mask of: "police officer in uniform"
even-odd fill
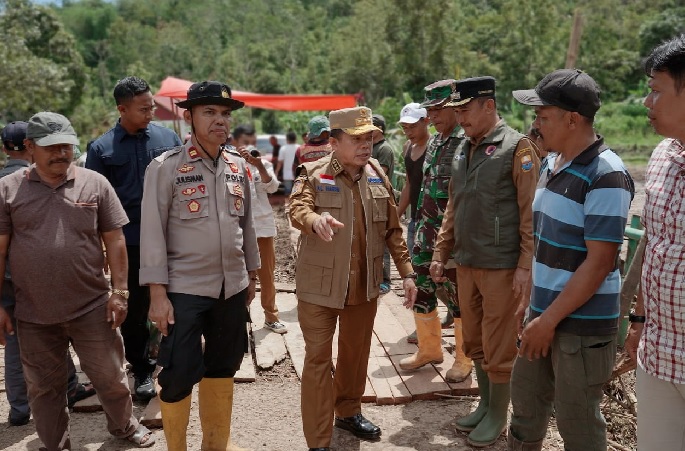
[[[301,405],[304,434],[310,450],[329,450],[335,413],[335,426],[350,431],[356,436],[365,439],[377,439],[381,434],[380,428],[369,421],[361,413],[361,399],[364,392],[371,339],[380,285],[383,279],[383,250],[387,246],[404,281],[405,305],[410,309],[416,297],[415,278],[404,241],[391,186],[379,163],[371,157],[372,131],[378,130],[372,123],[371,109],[364,107],[331,111],[330,116],[332,154],[313,162],[302,165],[291,196],[290,215],[292,224],[301,231],[296,272],[298,315],[306,347],[302,383]],[[335,375],[331,378],[332,339],[339,321],[338,353]]]
[[[235,450],[229,441],[233,394],[233,378],[247,349],[246,323],[248,319],[246,305],[254,298],[256,271],[260,265],[257,241],[251,211],[250,173],[246,169],[244,160],[233,147],[222,147],[229,135],[231,112],[243,107],[244,103],[231,98],[231,89],[226,85],[212,80],[191,85],[186,100],[176,104],[185,110],[183,118],[192,125],[192,138],[185,145],[166,152],[153,160],[146,171],[142,210],[140,283],[150,286],[151,302],[149,316],[163,334],[157,363],[163,368],[158,377],[163,425],[169,450],[185,450],[193,384],[199,383],[200,418],[203,432],[202,450]],[[205,339],[204,354],[201,341],[203,335]]]

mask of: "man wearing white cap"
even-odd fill
[[[401,218],[410,207],[410,221],[407,228],[407,242],[410,255],[414,244],[414,234],[418,211],[417,206],[423,176],[422,169],[428,140],[430,136],[428,126],[427,111],[417,103],[410,103],[401,109],[399,123],[407,139],[403,149],[406,177],[405,184],[401,192],[398,207],[398,214]]]

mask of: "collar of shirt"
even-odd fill
[[[601,135],[596,135],[596,139],[589,147],[584,150],[577,156],[571,162],[585,165],[590,164],[600,153],[606,149],[606,146],[604,146],[604,139]]]
[[[682,170],[685,170],[685,149],[683,145],[679,140],[673,139],[670,144],[666,152],[669,159]]]
[[[492,128],[484,134],[484,136],[476,140],[472,138],[468,138],[472,148],[475,148],[482,144],[487,143],[495,143],[500,142],[504,139],[506,124],[504,119],[500,118]]]
[[[120,120],[118,120],[115,126],[114,132],[115,140],[120,142],[126,138],[137,138],[144,134],[148,138],[150,133],[149,130],[149,126],[144,129],[139,130],[139,132],[135,134],[131,134],[127,132],[125,128],[120,124]]]
[[[65,179],[55,188],[59,187],[65,184],[70,181],[75,179],[76,171],[75,165],[72,163],[68,167]],[[30,167],[30,169],[27,173],[27,180],[43,183],[45,183],[41,178],[36,170],[35,164]]]
[[[30,165],[31,164],[27,161],[22,159],[9,159],[5,165],[5,167],[17,166],[22,167],[29,167]]]

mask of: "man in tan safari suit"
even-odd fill
[[[304,435],[311,450],[328,450],[330,446],[334,412],[336,426],[365,439],[377,439],[382,434],[380,429],[361,415],[361,399],[364,392],[370,346],[380,284],[383,279],[383,250],[387,246],[404,281],[405,305],[410,309],[416,297],[415,278],[398,218],[390,184],[378,162],[370,158],[372,145],[371,132],[378,129],[372,124],[371,110],[363,107],[332,111],[330,115],[332,154],[301,166],[291,194],[290,215],[293,226],[301,230],[296,277],[299,319],[306,347],[301,396]],[[331,377],[332,339],[339,321],[338,353],[335,374]]]

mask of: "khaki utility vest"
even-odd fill
[[[298,254],[296,272],[297,299],[314,304],[336,308],[344,308],[348,287],[351,256],[352,234],[357,231],[353,226],[353,193],[342,179],[343,171],[333,153],[313,162],[303,164],[309,181],[315,188],[315,213],[327,212],[346,226],[338,230],[331,242],[325,242],[315,234],[301,234],[298,243]],[[371,159],[363,170],[363,174],[358,183],[362,199],[366,226],[367,300],[377,299],[379,293],[379,286],[383,279],[383,259],[388,211],[390,185],[382,169],[376,160]],[[334,177],[335,185],[321,182],[321,174]],[[338,191],[330,190],[334,185]]]

